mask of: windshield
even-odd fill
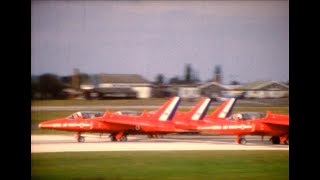
[[[137,111],[118,111],[114,113],[122,115],[128,115],[137,116],[141,115],[141,112]]]
[[[229,117],[228,119],[231,120],[239,119],[240,120],[251,120],[263,118],[266,116],[266,113],[262,112],[238,112],[240,113],[236,113]]]
[[[91,111],[85,111],[83,112],[77,112],[73,114],[68,116],[67,118],[70,119],[76,119],[76,117],[82,117],[84,119],[96,117],[102,117],[104,113],[103,112]]]

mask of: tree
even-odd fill
[[[39,85],[38,80],[34,77],[35,78],[31,77],[31,99],[37,98],[36,97],[36,95],[39,91]]]
[[[64,96],[62,91],[64,87],[63,83],[59,80],[57,76],[53,74],[44,74],[39,77],[39,82],[38,87],[42,97],[46,99],[52,99],[61,98]]]
[[[232,81],[231,81],[230,85],[239,85],[240,83],[238,81],[234,80]]]
[[[62,76],[60,79],[61,82],[67,86],[71,86],[72,80],[72,76],[68,75],[70,76]]]
[[[221,83],[222,81],[222,77],[221,66],[217,65],[216,65],[214,69],[214,79],[212,79],[216,82]]]
[[[183,82],[176,76],[172,78],[169,80],[170,85],[171,84],[180,84]]]
[[[166,87],[164,85],[164,75],[162,74],[158,74],[156,77],[156,78],[155,82],[156,86],[154,86],[152,92],[153,90],[153,97],[161,98],[166,97],[167,93],[166,91]]]
[[[197,75],[197,74],[192,68],[190,64],[186,64],[185,69],[185,73],[183,83],[190,84],[197,82],[199,82],[200,81]]]
[[[156,77],[156,84],[160,85],[164,84],[164,78],[163,74],[158,74]]]
[[[72,87],[72,80],[73,76],[71,75],[67,76],[62,76],[60,79],[61,82],[66,86]],[[78,73],[79,79],[79,81],[80,85],[88,80],[89,80],[90,76],[89,75],[84,73],[80,73],[79,75]]]
[[[186,83],[191,83],[191,82],[192,78],[191,80],[192,76],[192,69],[190,64],[187,64],[185,67],[185,79],[184,79]]]
[[[199,73],[200,72],[196,71],[192,74],[192,82],[200,82]]]
[[[85,73],[81,73],[79,74],[80,80],[80,84],[81,84],[89,80],[90,78],[91,77],[87,74]]]

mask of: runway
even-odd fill
[[[101,137],[86,137],[86,141],[83,143],[78,143],[73,135],[31,135],[31,153],[56,152],[68,152],[91,151],[162,151],[185,150],[285,150],[289,151],[289,145],[282,145],[284,144],[275,145],[268,141],[270,137],[265,137],[262,142],[260,136],[246,136],[247,144],[243,145],[235,143],[236,136],[205,135],[166,135],[162,138],[148,138],[144,135],[136,135],[128,136],[128,142],[111,142],[107,135]]]

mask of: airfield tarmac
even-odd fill
[[[86,137],[85,143],[78,143],[73,135],[31,135],[31,153],[54,152],[68,152],[91,151],[160,151],[183,150],[289,150],[289,145],[285,145],[281,144],[277,145],[272,144],[267,136],[261,142],[261,137],[257,136],[246,136],[247,144],[243,145],[235,143],[236,136],[212,135],[166,135],[161,138],[149,138],[145,135],[136,135],[128,136],[128,142],[111,142],[107,134],[100,137],[92,136]]]

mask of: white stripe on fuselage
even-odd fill
[[[199,120],[199,119],[208,105],[210,101],[210,100],[208,97],[204,102],[192,117],[191,119],[194,120]]]
[[[242,130],[247,129],[251,129],[254,127],[251,125],[247,125],[241,124],[243,125],[217,125],[211,126],[199,127],[196,129],[209,130],[225,129],[240,129]]]
[[[67,126],[70,127],[86,127],[84,126],[90,127],[90,124],[86,123],[68,123]],[[63,125],[64,127],[67,125]]]
[[[228,112],[233,104],[235,100],[233,97],[233,100],[232,98],[224,108],[222,111],[222,112],[219,113],[218,117],[221,118],[225,118]]]
[[[176,106],[176,105],[180,98],[179,97],[175,97],[174,99],[162,114],[159,119],[161,121],[166,121],[173,110]]]

